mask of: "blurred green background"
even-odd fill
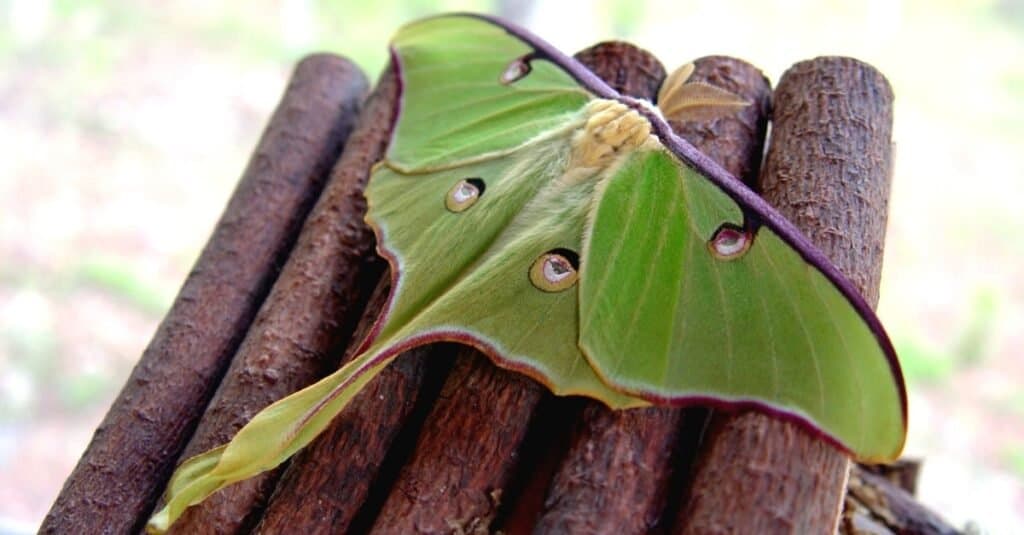
[[[1024,527],[1024,299],[1024,1],[727,1],[607,0],[593,2],[491,1],[379,1],[260,0],[245,2],[166,1],[0,0],[0,381],[0,534],[33,532],[152,333],[210,232],[297,59],[308,52],[328,50],[350,56],[374,79],[384,65],[386,40],[400,23],[427,14],[455,9],[491,12],[516,20],[569,53],[609,37],[627,39],[657,53],[669,69],[704,54],[731,54],[754,63],[774,81],[794,62],[819,55],[846,54],[874,64],[891,80],[896,96],[896,157],[880,313],[899,349],[910,385],[912,427],[906,454],[926,458],[919,496],[959,527],[970,521],[987,533],[1019,533]]]

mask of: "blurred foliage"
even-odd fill
[[[1007,462],[1013,471],[1020,477],[1024,477],[1024,447],[1018,447],[1012,447],[1005,452],[1005,457]]]
[[[166,287],[160,287],[159,283],[144,276],[142,271],[123,259],[107,258],[96,258],[83,262],[77,267],[78,277],[82,284],[96,286],[112,296],[123,299],[144,311],[159,317],[170,305],[173,297]]]
[[[96,371],[80,373],[72,376],[62,377],[60,382],[57,386],[57,391],[63,406],[66,410],[76,412],[95,403],[106,396],[108,391],[119,386],[112,381],[108,374]]]
[[[949,378],[959,370],[963,370],[983,364],[989,353],[993,339],[998,308],[995,291],[980,289],[968,311],[967,318],[958,335],[951,340],[945,347],[940,347],[937,343],[919,338],[910,338],[905,331],[899,335],[904,337],[894,341],[906,377],[912,384],[918,382],[935,384]]]
[[[919,339],[913,339],[902,335],[905,337],[894,339],[894,345],[897,351],[906,380],[912,384],[917,383],[937,383],[949,378],[955,369],[954,360],[950,352],[944,352],[930,344]]]
[[[977,293],[973,302],[967,322],[957,340],[954,349],[955,359],[965,366],[978,365],[985,359],[990,348],[997,317],[997,293],[988,289],[982,289]]]

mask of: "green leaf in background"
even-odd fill
[[[144,274],[143,270],[122,259],[112,258],[93,258],[82,263],[78,268],[78,277],[83,283],[96,286],[114,296],[132,304],[145,312],[157,315],[163,313],[169,306],[173,297],[166,288],[161,287]]]

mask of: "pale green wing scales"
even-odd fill
[[[532,138],[561,125],[569,114],[580,109],[592,96],[564,70],[549,61],[538,59],[527,63],[517,61],[535,52],[530,46],[501,27],[471,17],[445,16],[414,22],[404,27],[391,42],[401,69],[403,86],[415,89],[402,92],[400,118],[386,157],[393,168],[409,172],[435,169],[483,158],[516,148]],[[517,70],[529,68],[529,75]]]
[[[551,293],[536,288],[530,278],[530,269],[543,254],[556,249],[581,250],[585,224],[596,181],[581,181],[571,184],[559,179],[565,171],[573,128],[565,128],[562,136],[550,136],[545,142],[503,157],[433,173],[406,175],[384,167],[377,171],[367,191],[371,202],[368,218],[399,276],[378,339],[400,344],[416,336],[461,341],[478,347],[503,365],[531,375],[557,393],[598,395],[611,405],[622,407],[646,404],[608,388],[595,375],[577,347],[578,317],[577,287]],[[485,186],[473,205],[454,213],[445,202],[454,185],[470,177]]]
[[[847,449],[868,460],[891,459],[901,450],[905,434],[900,390],[880,341],[834,284],[766,226],[744,233],[744,213],[738,204],[709,181],[662,149],[634,154],[603,189],[585,247],[580,280],[581,347],[602,378],[611,385],[642,397],[661,398],[679,403],[694,402],[746,404],[804,420]],[[723,228],[750,242],[722,254],[714,244],[715,233]]]
[[[898,365],[877,319],[821,255],[770,207],[672,134],[663,119],[647,105],[621,97],[582,66],[522,30],[476,16],[442,16],[408,24],[393,38],[392,51],[401,87],[398,114],[385,159],[375,167],[367,190],[368,220],[377,234],[380,253],[392,262],[392,295],[360,355],[337,372],[259,412],[228,444],[187,460],[178,468],[168,489],[168,505],[151,519],[148,529],[162,532],[187,508],[224,486],[278,465],[312,440],[373,377],[404,350],[433,341],[460,341],[481,349],[499,364],[531,375],[559,394],[586,394],[618,409],[651,402],[748,404],[797,419],[864,459],[888,459],[898,454],[906,427]],[[772,224],[748,226],[751,214]],[[681,162],[680,157],[703,169],[700,173]]]

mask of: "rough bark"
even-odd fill
[[[541,386],[524,376],[496,368],[487,358],[471,348],[463,348],[424,427],[411,457],[391,489],[370,533],[486,533],[502,502],[505,488],[517,465],[518,451],[526,435],[533,411],[544,392]]]
[[[893,482],[858,465],[854,465],[851,471],[842,519],[839,533],[852,535],[869,533],[879,535],[891,534],[910,535],[957,535],[961,532],[948,524],[938,515],[915,500],[912,495]]]
[[[373,484],[395,440],[414,412],[416,405],[430,405],[432,397],[423,383],[428,374],[446,371],[449,360],[443,357],[455,351],[452,345],[433,345],[416,348],[400,356],[358,394],[320,437],[293,459],[276,489],[255,531],[262,534],[287,533],[346,532],[366,503]],[[390,288],[390,279],[384,276],[371,298],[344,361],[354,357],[354,350],[372,327],[379,312],[386,303]],[[398,455],[393,464],[404,461],[403,455]]]
[[[626,411],[613,411],[593,401],[583,412],[567,456],[559,468],[549,489],[544,511],[534,529],[535,533],[605,533],[614,534],[647,533],[661,525],[664,508],[671,489],[670,480],[681,459],[675,448],[684,415],[683,409],[651,408]],[[761,152],[766,126],[770,88],[766,79],[755,67],[736,59],[717,56],[697,59],[691,80],[708,83],[728,90],[750,101],[752,105],[735,112],[724,108],[720,117],[691,121],[686,117],[667,117],[675,131],[738,176],[752,180]],[[623,54],[618,59],[628,65],[648,63]],[[640,97],[653,98],[659,86],[655,85]],[[607,76],[602,64],[594,71],[603,77]],[[610,71],[617,72],[623,67],[613,66]]]
[[[694,61],[695,69],[689,81],[706,83],[724,89],[749,101],[750,105],[733,112],[727,110],[718,116],[708,120],[689,120],[685,117],[666,117],[669,123],[677,134],[691,143],[749,186],[756,187],[760,170],[768,119],[771,109],[771,86],[763,73],[752,65],[739,59],[723,56],[707,56]]]
[[[300,62],[217,226],[148,347],[105,417],[40,528],[41,533],[123,533],[139,530],[161,493],[173,466],[278,272],[308,212],[315,201],[353,126],[367,83],[361,72],[344,58],[328,55],[313,55]]]
[[[879,476],[883,478],[899,488],[912,495],[916,494],[917,485],[922,465],[922,460],[915,458],[909,458],[903,457],[891,463],[875,465],[869,465],[859,464],[853,467],[854,471],[859,470],[863,470]]]
[[[612,412],[595,402],[553,398],[532,380],[497,368],[474,350],[462,348],[446,380],[454,346],[442,345],[409,351],[378,376],[313,444],[295,458],[275,491],[279,470],[230,487],[189,511],[171,530],[178,533],[235,533],[255,525],[258,532],[482,533],[499,528],[508,533],[636,533],[671,529],[678,533],[813,533],[835,531],[849,463],[843,455],[794,425],[752,412],[714,416],[692,471],[682,451],[697,448],[687,430],[702,430],[700,411],[657,408]],[[361,340],[387,296],[388,280],[379,280],[383,263],[369,254],[373,238],[361,221],[366,205],[361,193],[371,165],[381,157],[392,122],[397,86],[389,72],[385,72],[288,261],[251,327],[251,320],[317,191],[309,190],[337,156],[365,81],[339,58],[320,56],[302,62],[224,215],[175,304],[43,525],[42,533],[129,532],[140,528],[209,396],[243,335],[244,340],[186,455],[226,442],[258,409],[308,383],[327,369],[353,326],[368,288],[377,287],[351,340]],[[892,95],[883,77],[867,65],[845,58],[821,58],[793,66],[777,89],[773,140],[761,174],[763,194],[827,253],[873,303],[876,297],[887,202]],[[769,100],[767,80],[751,66],[729,57],[698,59],[693,77],[749,98],[755,105],[707,122],[668,118],[677,132],[743,179],[757,174]],[[841,526],[846,532],[957,533],[938,517],[888,482],[855,466]],[[665,74],[654,57],[625,43],[603,43],[576,55],[622,93],[652,96]]]
[[[626,42],[618,41],[601,42],[579,52],[574,57],[621,94],[647,99],[653,102],[666,75],[666,71],[659,59],[649,52]]]
[[[297,243],[233,361],[182,458],[188,457],[229,441],[242,426],[262,408],[314,381],[332,364],[330,356],[339,354],[339,344],[346,341],[362,312],[363,300],[379,279],[383,264],[373,253],[373,235],[363,221],[367,205],[362,193],[372,164],[380,158],[388,141],[398,84],[388,69],[370,96],[342,155],[332,170],[330,179],[304,227]],[[233,533],[250,527],[258,519],[256,515],[281,472],[278,468],[224,489],[188,511],[170,528],[173,533]]]
[[[760,180],[764,197],[800,228],[857,286],[872,304],[877,298],[889,187],[892,92],[885,78],[873,68],[854,59],[829,57],[799,63],[785,72],[774,95],[773,131]],[[701,455],[695,467],[687,504],[682,508],[675,529],[676,533],[834,533],[842,503],[849,463],[847,456],[793,424],[752,411],[716,417]]]
[[[512,479],[533,413],[543,396],[543,387],[515,373],[495,368],[484,356],[468,349],[460,355],[436,407],[428,418],[408,465],[402,469],[373,527],[374,533],[404,533],[414,531],[425,533],[465,532],[486,530],[498,513],[502,499]],[[612,65],[610,59],[633,53],[634,62],[614,62],[617,68],[598,71],[599,75],[608,74],[607,80],[621,91],[654,91],[665,74],[659,63],[649,54],[635,54],[636,48],[622,43],[606,43],[581,52],[577,57],[589,66]]]

